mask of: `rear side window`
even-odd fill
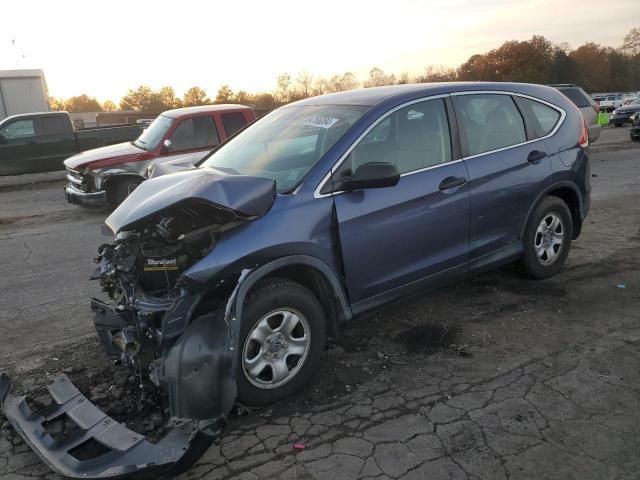
[[[552,132],[560,119],[561,115],[559,111],[545,104],[523,97],[516,97],[518,104],[528,119],[534,138],[540,138],[545,136]]]
[[[566,96],[573,103],[579,108],[590,107],[591,103],[588,96],[579,88],[559,88],[558,90]]]
[[[244,127],[247,123],[247,122],[244,116],[241,112],[232,112],[228,113],[224,113],[221,115],[223,126],[228,137],[232,135]]]
[[[212,117],[208,116],[202,116],[184,120],[178,125],[171,138],[172,145],[170,151],[175,151],[199,148],[214,146],[219,144],[219,137]]]
[[[524,121],[511,96],[502,94],[473,94],[471,95],[460,95],[455,97],[462,128],[462,134],[466,139],[468,155],[475,155],[526,142],[526,137]]]
[[[40,125],[40,133],[43,135],[53,135],[58,134],[65,133],[69,132],[69,121],[65,118],[61,116],[52,116],[50,117],[43,117],[39,119]]]

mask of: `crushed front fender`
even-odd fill
[[[87,399],[64,374],[58,374],[48,388],[51,404],[38,411],[32,411],[25,397],[11,394],[11,381],[7,375],[0,373],[0,407],[11,425],[40,458],[56,472],[69,478],[96,479],[133,477],[156,478],[163,476],[170,478],[188,469],[221,436],[223,426],[236,398],[237,351],[239,340],[239,299],[244,298],[241,286],[251,271],[243,270],[221,316],[217,317],[201,317],[191,324],[184,339],[175,345],[158,375],[168,394],[172,419],[166,434],[159,441],[154,443],[111,418]],[[65,415],[78,429],[59,437],[47,431],[47,425]],[[82,451],[87,447],[92,455]]]
[[[0,397],[3,413],[17,432],[41,459],[59,474],[72,478],[97,479],[152,475],[157,478],[159,474],[172,476],[187,469],[220,435],[219,425],[214,422],[183,421],[177,423],[158,443],[153,443],[105,414],[85,397],[64,374],[57,375],[52,383],[47,388],[52,401],[50,405],[37,412],[32,411],[25,396],[15,396],[10,393],[11,383],[8,375],[0,374]],[[47,424],[64,415],[78,427],[68,434],[59,438],[47,431]]]

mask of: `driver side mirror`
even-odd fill
[[[163,143],[163,153],[167,153],[171,151],[172,142],[168,139],[165,139]]]
[[[382,188],[394,186],[399,182],[400,175],[396,167],[390,163],[382,162],[370,162],[359,166],[350,178],[346,178],[343,182],[340,188],[347,191],[374,188]]]
[[[7,143],[7,139],[1,132],[0,134],[0,145],[6,144]]]

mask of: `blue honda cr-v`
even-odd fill
[[[587,131],[580,111],[557,89],[537,85],[500,83],[445,83],[390,86],[350,91],[311,98],[282,107],[265,116],[211,153],[196,169],[167,164],[157,166],[152,179],[139,186],[105,221],[116,235],[115,243],[100,246],[96,277],[113,301],[109,304],[93,300],[97,331],[109,354],[150,378],[166,394],[173,419],[190,419],[184,438],[204,432],[227,414],[236,398],[248,404],[266,404],[286,397],[306,384],[321,361],[326,338],[347,320],[399,298],[498,265],[517,261],[527,277],[542,279],[559,272],[589,210],[590,193]],[[26,422],[18,410],[7,415],[15,423]],[[47,449],[31,439],[47,458]],[[106,466],[125,462],[119,456]]]

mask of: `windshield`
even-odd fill
[[[149,151],[154,149],[156,147],[172,124],[173,120],[174,119],[160,115],[145,129],[138,139],[132,143],[139,148]]]
[[[304,176],[335,143],[362,115],[368,107],[325,105],[321,106],[298,106],[282,107],[269,114],[224,144],[200,165],[204,167],[224,168],[232,170],[239,174],[268,178],[276,181],[277,191],[281,193],[290,190],[298,184]]]
[[[633,105],[639,105],[640,103],[640,97],[637,98],[630,103]]]

